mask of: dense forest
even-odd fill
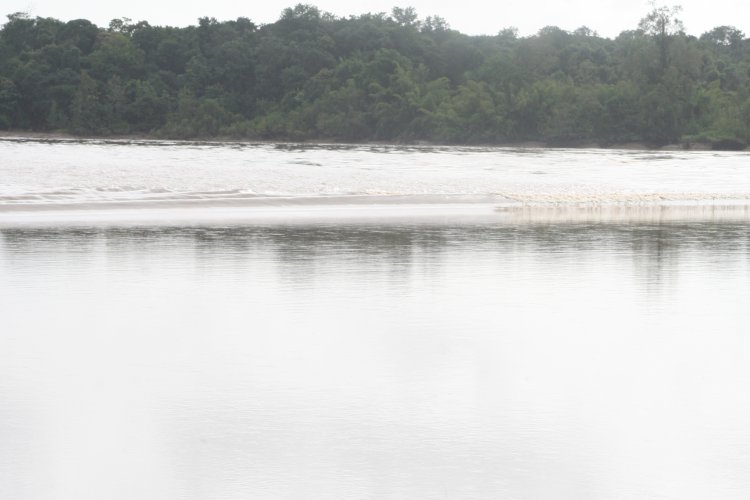
[[[551,145],[610,145],[637,142],[655,146],[669,144],[703,144],[722,149],[742,149],[750,143],[750,39],[733,26],[720,26],[698,37],[686,35],[676,7],[654,7],[635,28],[609,40],[584,26],[570,33],[551,25],[526,38],[510,27],[493,36],[469,36],[451,29],[444,19],[432,16],[421,20],[411,8],[394,8],[391,12],[338,18],[307,4],[284,9],[276,23],[256,25],[248,17],[224,22],[202,17],[196,26],[177,28],[115,18],[104,28],[82,19],[67,22],[12,13],[0,31],[0,130],[68,133],[78,135],[131,135],[172,138],[211,138],[415,142],[504,144],[536,141]]]

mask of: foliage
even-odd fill
[[[174,28],[121,18],[102,28],[82,19],[67,22],[13,13],[0,30],[0,130],[60,131],[84,135],[138,134],[180,138],[223,137],[310,140],[482,143],[537,141],[562,145],[598,143],[604,145],[637,141],[652,144],[703,142],[722,148],[745,148],[750,140],[750,41],[735,26],[719,26],[697,38],[685,34],[678,8],[653,5],[636,29],[607,40],[585,25],[571,32],[549,25],[533,36],[519,37],[516,28],[505,28],[493,36],[468,36],[451,29],[446,20],[434,15],[421,20],[413,8],[395,8],[390,12],[338,18],[311,5],[301,4],[283,10],[277,22],[260,26],[245,18],[222,22],[202,17],[194,27]]]

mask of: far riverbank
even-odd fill
[[[316,144],[400,146],[469,147],[528,148],[571,149],[635,150],[656,151],[750,151],[750,147],[731,147],[718,143],[713,144],[702,142],[656,145],[639,142],[604,144],[593,142],[552,143],[541,141],[531,141],[492,143],[456,143],[421,141],[404,142],[382,141],[364,141],[350,142],[324,138],[297,140],[289,138],[270,139],[254,138],[242,138],[227,136],[192,138],[180,138],[151,134],[76,135],[63,132],[44,132],[12,130],[10,131],[0,131],[0,139],[28,139],[45,141],[68,140],[157,141],[163,140],[190,143],[236,143],[259,144]]]

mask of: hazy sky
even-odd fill
[[[396,0],[374,0],[359,2],[340,0],[323,0],[303,2],[292,0],[265,0],[261,2],[239,2],[235,0],[125,0],[92,2],[88,0],[0,0],[1,15],[24,10],[35,16],[52,17],[64,20],[85,18],[105,27],[111,18],[128,17],[134,20],[147,20],[153,25],[168,25],[183,26],[196,23],[197,18],[206,16],[224,20],[247,17],[259,25],[277,20],[283,8],[299,3],[311,3],[326,11],[341,16],[371,12],[389,12],[394,5],[415,7],[421,18],[431,15],[438,15],[446,19],[453,28],[468,34],[494,34],[504,27],[516,26],[522,35],[532,34],[548,24],[569,30],[585,25],[608,37],[616,36],[621,31],[635,28],[639,20],[650,8],[647,1],[605,0],[513,0],[509,1],[451,0],[414,0],[403,2]],[[681,17],[688,33],[698,35],[718,25],[733,25],[746,32],[750,32],[750,0],[685,0],[676,3],[684,7]]]

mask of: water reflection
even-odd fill
[[[668,291],[688,261],[698,256],[714,258],[722,267],[725,258],[747,254],[750,224],[742,222],[704,223],[637,224],[595,223],[567,224],[464,224],[455,226],[421,225],[342,225],[338,224],[188,227],[35,228],[2,230],[2,256],[7,272],[30,272],[30,267],[58,266],[61,261],[78,270],[106,257],[122,259],[126,256],[139,263],[146,259],[179,262],[189,254],[197,266],[209,271],[215,267],[240,270],[254,260],[269,262],[285,283],[311,286],[333,274],[368,273],[376,279],[386,278],[394,285],[408,283],[414,272],[426,277],[439,272],[443,256],[448,252],[463,259],[498,257],[493,265],[501,267],[525,256],[542,256],[545,261],[560,261],[571,267],[580,266],[598,267],[613,259],[622,267],[631,259],[633,276],[648,298]]]
[[[338,268],[345,272],[374,265],[376,274],[384,273],[394,278],[408,274],[418,267],[424,272],[439,267],[442,256],[447,252],[458,254],[494,254],[498,256],[541,255],[547,260],[593,261],[603,252],[606,257],[620,259],[630,255],[636,277],[646,288],[660,289],[663,282],[679,271],[680,263],[696,254],[716,257],[747,254],[750,224],[742,222],[720,223],[619,224],[615,223],[547,224],[464,224],[455,226],[421,225],[343,225],[339,224],[189,227],[127,227],[13,228],[0,230],[3,260],[8,272],[24,269],[24,263],[37,265],[47,256],[53,264],[60,259],[82,265],[103,246],[108,256],[135,256],[139,259],[160,255],[167,260],[171,252],[178,252],[181,259],[189,252],[200,266],[203,261],[215,266],[219,257],[229,266],[242,266],[243,262],[261,255],[278,266],[285,279],[295,281],[315,280],[318,273],[329,273]]]
[[[507,251],[513,248],[534,252],[554,251],[571,252],[598,245],[628,249],[634,253],[650,255],[656,258],[673,250],[678,253],[687,250],[741,251],[747,247],[749,222],[704,222],[682,223],[678,222],[627,224],[600,222],[573,224],[493,224],[489,223],[448,225],[376,224],[317,223],[313,224],[203,226],[67,227],[20,227],[0,229],[4,244],[4,256],[66,251],[84,251],[103,238],[115,250],[137,251],[137,247],[191,244],[206,251],[222,253],[248,253],[260,245],[272,247],[282,257],[287,252],[297,258],[313,258],[320,253],[356,252],[388,259],[399,259],[406,253],[418,252],[429,255],[454,247]]]
[[[9,228],[0,230],[0,437],[1,498],[148,499],[219,498],[711,498],[741,499],[748,492],[750,394],[748,325],[750,222],[616,223],[590,221],[576,224],[275,224],[150,227]]]

